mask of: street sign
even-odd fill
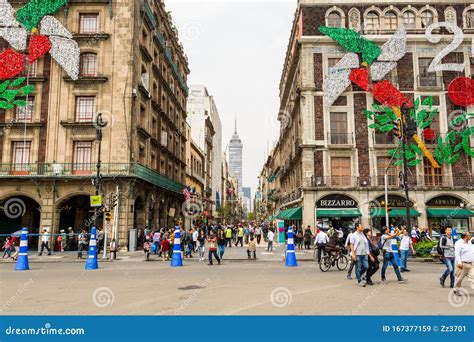
[[[93,207],[101,207],[102,205],[102,196],[90,196],[90,206]]]

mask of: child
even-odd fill
[[[169,260],[170,242],[167,238],[167,236],[166,234],[164,238],[161,243],[162,260],[165,261]]]
[[[12,250],[11,248],[12,244],[11,237],[7,237],[3,247],[4,247],[4,251],[2,259],[3,257],[4,259],[6,254],[9,259],[11,256]]]
[[[110,241],[110,245],[109,248],[110,246],[111,259],[114,260],[116,259],[117,248],[116,241],[115,239],[112,239],[111,243]]]
[[[151,245],[149,236],[147,236],[143,246],[144,252],[146,257],[146,261],[149,261],[150,255]]]
[[[256,259],[256,242],[255,242],[253,237],[252,237],[249,242],[247,251],[248,257],[248,259],[251,259],[251,253],[253,253],[253,258]]]

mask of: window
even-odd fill
[[[421,13],[421,25],[424,29],[431,25],[434,21],[434,17],[432,12],[428,10],[426,10]]]
[[[92,142],[88,141],[84,142],[85,141],[75,141],[73,147],[73,174],[92,174]]]
[[[25,61],[24,68],[22,72],[22,76],[29,77],[36,77],[37,75],[37,60],[33,63],[30,66],[28,59],[28,57],[25,57]]]
[[[92,122],[94,119],[96,111],[95,110],[95,96],[77,96],[76,99],[76,105],[75,122]]]
[[[380,186],[385,185],[385,171],[386,171],[390,161],[390,157],[378,157],[377,160],[377,167],[378,185]],[[397,169],[392,164],[388,169],[388,185],[391,186],[398,186],[398,180]]]
[[[339,62],[340,58],[328,58],[328,74],[330,74],[337,73],[338,71],[335,67],[338,62]]]
[[[368,13],[365,18],[365,31],[368,32],[375,32],[379,30],[380,28],[380,19],[379,15],[375,12],[372,11]]]
[[[391,144],[395,144],[395,136],[393,132],[394,131],[386,132],[381,132],[377,130],[375,133],[375,144],[380,144],[384,145]]]
[[[30,158],[31,150],[31,141],[22,142],[12,142],[12,170],[14,174],[23,174],[29,171]]]
[[[428,72],[429,65],[431,64],[432,60],[432,58],[420,58],[418,59],[419,69],[419,84],[420,86],[429,87],[434,87],[438,85],[438,82],[436,73],[432,72]]]
[[[424,158],[424,180],[425,186],[441,186],[443,182],[442,173],[442,168],[435,168],[431,165],[430,161],[426,158]]]
[[[330,113],[330,127],[331,131],[330,136],[330,140],[331,144],[348,144],[347,121],[347,113],[343,113]]]
[[[328,26],[331,27],[342,27],[342,22],[341,15],[337,12],[331,12],[328,16]]]
[[[145,67],[143,66],[142,65],[141,76],[141,82],[143,87],[148,91],[149,89],[149,84],[150,80],[149,75]]]
[[[415,14],[411,11],[407,11],[403,13],[403,23],[406,29],[410,29],[412,30],[416,28]]]
[[[97,14],[80,14],[80,18],[79,33],[84,34],[94,34],[98,33],[99,29],[99,15]]]
[[[468,10],[466,13],[465,24],[466,22],[466,28],[474,28],[474,10]]]
[[[16,122],[25,123],[29,123],[33,121],[34,109],[34,98],[32,97],[28,97],[29,98],[25,99],[26,102],[26,106],[17,106],[15,112],[15,120]]]
[[[331,160],[331,186],[352,186],[351,177],[351,168],[350,157],[332,157]]]
[[[82,76],[86,76],[93,77],[97,76],[97,54],[88,52],[86,53],[81,54],[80,63],[80,75]]]
[[[385,28],[389,30],[397,30],[398,26],[398,18],[396,13],[392,11],[390,11],[385,14]]]

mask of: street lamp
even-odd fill
[[[97,171],[96,176],[94,183],[96,188],[95,195],[98,196],[102,191],[102,185],[100,172],[101,164],[101,149],[102,137],[103,137],[102,133],[102,129],[107,126],[107,122],[102,119],[102,114],[98,113],[96,117],[94,125],[96,129],[96,143],[98,143],[98,155],[96,167]],[[94,226],[97,227],[97,219],[98,215],[96,206],[94,209]]]

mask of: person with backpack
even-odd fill
[[[458,296],[463,296],[463,293],[460,292],[460,288],[463,280],[467,275],[468,280],[470,283],[471,288],[474,288],[474,269],[473,265],[474,259],[474,246],[471,241],[471,234],[468,232],[463,232],[460,239],[455,243],[455,258],[457,267],[456,272],[456,279],[454,289],[454,294]]]
[[[366,284],[369,285],[374,285],[371,278],[378,270],[379,268],[379,262],[378,257],[380,253],[379,247],[375,245],[372,240],[372,231],[369,229],[364,229],[364,234],[366,237],[368,242],[369,248],[369,265],[368,269],[366,273]]]
[[[396,262],[392,248],[391,240],[399,236],[400,232],[396,229],[392,235],[390,228],[386,228],[381,238],[380,243],[381,249],[383,253],[383,262],[381,274],[382,282],[386,283],[386,270],[389,263],[391,263],[397,277],[399,283],[406,283],[407,280],[402,277],[398,266]]]
[[[410,271],[407,267],[407,260],[409,255],[410,249],[413,255],[417,254],[416,253],[415,249],[414,249],[412,240],[409,235],[407,229],[403,229],[402,238],[401,236],[400,245],[400,254],[401,272],[410,272]]]
[[[308,226],[304,232],[304,237],[303,235],[304,242],[304,246],[306,250],[310,250],[311,240],[313,236],[313,235],[311,231],[310,226]]]
[[[455,278],[455,267],[454,269],[455,257],[454,242],[452,234],[452,227],[448,225],[445,229],[445,235],[441,237],[437,247],[437,251],[440,255],[446,267],[446,269],[441,276],[439,280],[442,287],[445,287],[445,281],[449,274],[450,280],[450,288],[454,288]]]

